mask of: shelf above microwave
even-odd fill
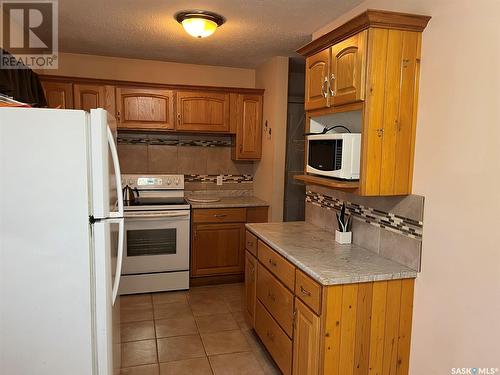
[[[302,181],[308,184],[323,186],[339,190],[346,190],[351,191],[359,189],[359,181],[351,181],[337,180],[329,178],[322,177],[310,175],[297,175],[293,177],[297,180]]]

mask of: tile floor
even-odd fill
[[[121,338],[122,366],[121,375],[252,375],[281,374],[246,322],[242,311],[243,307],[244,285],[240,283],[192,288],[188,291],[158,293],[121,296]]]

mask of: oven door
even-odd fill
[[[189,236],[190,210],[177,210],[179,211],[150,212],[136,212],[125,215],[125,244],[123,260],[123,274],[127,275],[189,270]]]

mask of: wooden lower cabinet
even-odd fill
[[[320,317],[310,310],[310,309],[296,297],[295,304],[295,318],[293,344],[293,375],[317,375],[319,370],[320,350]]]
[[[409,371],[409,359],[411,336],[414,279],[404,279],[324,286],[318,283],[305,273],[297,268],[261,240],[257,233],[257,259],[247,252],[257,267],[257,277],[256,290],[250,287],[251,274],[248,278],[246,301],[247,309],[255,309],[254,329],[280,369],[284,374],[305,375],[387,375],[407,375]],[[295,282],[291,288],[285,281],[290,278],[288,273],[283,273],[268,264],[268,259],[277,260],[284,268],[293,267],[295,274]],[[287,330],[288,310],[293,305],[292,324],[291,330]],[[252,262],[252,268],[247,268],[253,275],[256,269]],[[275,256],[270,258],[270,252],[274,252]]]
[[[287,375],[291,374],[292,358],[292,341],[280,327],[269,313],[261,302],[258,299],[256,303],[255,328],[258,335],[266,347],[283,374]]]
[[[198,224],[194,225],[192,250],[191,271],[192,276],[207,276],[217,274],[221,274],[242,273],[244,264],[243,259],[245,232],[243,223],[225,223],[221,224]]]
[[[245,224],[251,218],[256,217],[253,213],[255,209],[264,209],[267,219],[267,207],[240,208],[193,209],[192,213],[191,234],[191,265],[190,274],[192,286],[243,281],[246,267],[245,256],[246,239]]]

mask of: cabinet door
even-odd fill
[[[332,47],[331,70],[329,80],[330,94],[333,98],[333,105],[335,106],[358,101],[364,99],[365,68],[366,46],[366,41],[367,31],[364,31],[337,44]]]
[[[82,109],[88,111],[91,109],[99,108],[103,108],[104,105],[105,87],[100,85],[74,84],[74,109]]]
[[[44,90],[47,103],[48,107],[50,108],[69,109],[73,109],[73,87],[72,83],[64,82],[56,82],[46,81],[41,83]]]
[[[330,55],[330,49],[326,49],[306,59],[305,96],[305,110],[309,110],[323,108],[329,106],[328,79]]]
[[[293,375],[317,375],[319,368],[320,334],[320,317],[316,315],[297,298],[295,300],[296,307],[295,314],[295,326],[293,344]]]
[[[244,273],[244,252],[245,228],[243,223],[228,223],[226,224],[194,224],[193,227],[191,263],[191,273],[192,277]]]
[[[237,124],[236,139],[233,159],[240,160],[259,160],[261,157],[262,135],[262,95],[238,95],[237,106],[238,106],[237,117]]]
[[[189,92],[177,91],[177,122],[176,129],[182,131],[213,132],[222,132],[229,133],[230,129],[229,94],[212,92],[195,91]]]
[[[148,88],[132,88],[118,87],[116,90],[116,100],[118,127],[120,129],[155,130],[172,130],[175,128],[174,117],[174,98],[173,91],[160,89]]]
[[[256,267],[257,261],[255,257],[247,250],[245,253],[245,304],[245,310],[247,314],[250,321],[251,327],[254,328],[255,320],[255,314],[256,292]]]

